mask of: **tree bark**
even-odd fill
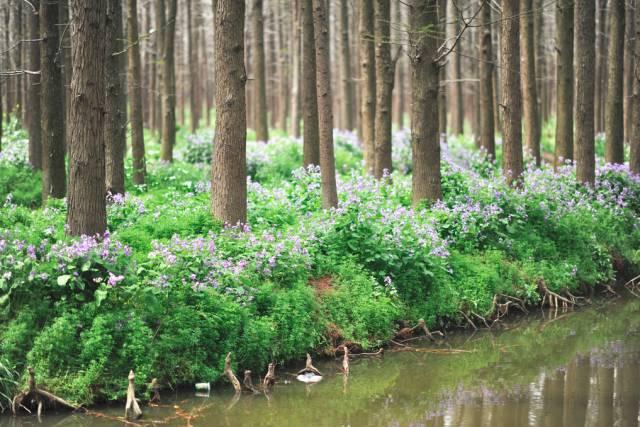
[[[315,42],[312,4],[312,0],[302,0],[303,58],[302,70],[303,74],[303,99],[304,103],[303,114],[304,125],[303,130],[303,158],[304,166],[315,165],[320,165],[318,107],[318,102],[316,86],[316,61]]]
[[[255,68],[256,104],[256,137],[258,141],[268,141],[269,137],[266,92],[265,55],[264,45],[263,0],[252,0],[253,7],[252,14],[252,19],[255,41],[254,39],[255,51]]]
[[[177,14],[177,0],[166,0],[164,5],[168,5],[168,13],[164,32],[163,53],[163,69],[162,73],[163,81],[163,106],[162,111],[163,115],[162,126],[161,160],[167,162],[173,162],[173,149],[175,145],[176,137],[176,115],[175,111],[176,99],[175,64],[175,33]]]
[[[104,120],[105,86],[104,81],[106,0],[74,0],[72,4],[72,44],[73,56],[72,99],[70,121],[69,160],[70,169],[67,220],[69,235],[92,235],[105,233],[106,227],[105,173],[104,146]]]
[[[433,32],[438,26],[437,0],[413,0],[410,7],[411,32],[410,51],[412,74],[412,117],[411,126],[413,163],[412,186],[412,199],[415,207],[425,200],[435,201],[442,198],[440,166],[440,152],[438,110],[437,98],[439,87],[439,66],[434,60],[437,54],[439,38]]]
[[[141,84],[141,65],[137,15],[137,0],[127,0],[128,13],[127,18],[128,60],[128,90],[130,107],[129,110],[129,118],[131,129],[131,140],[133,163],[133,182],[136,186],[144,184],[146,171],[145,160],[145,152],[143,126]]]
[[[556,115],[555,154],[554,158],[555,166],[559,166],[564,160],[573,160],[573,116],[574,84],[574,71],[573,67],[574,55],[574,0],[559,0],[556,5],[556,37],[557,41],[556,90]]]
[[[448,93],[446,81],[447,78],[446,67],[441,66],[439,71],[440,75],[440,85],[438,95],[438,106],[439,128],[440,139],[445,142],[447,141],[447,93]],[[438,8],[439,30],[441,35],[440,40],[441,45],[445,42],[446,38],[447,20],[447,0],[438,0]]]
[[[325,0],[313,0],[313,12],[316,59],[316,74],[319,132],[319,144],[321,175],[322,205],[324,209],[330,209],[338,205],[335,171],[335,164],[333,142],[333,119],[331,86],[328,19]]]
[[[375,54],[376,88],[375,131],[375,165],[374,174],[375,178],[381,178],[386,170],[389,174],[392,169],[391,117],[392,95],[394,80],[394,64],[391,56],[390,33],[390,5],[388,0],[374,0],[374,10]]]
[[[40,97],[41,93],[40,76],[34,74],[27,77],[27,103],[29,143],[29,160],[32,167],[38,170],[42,170],[42,149],[41,126],[41,112]],[[35,10],[27,9],[28,20],[27,21],[30,42],[27,45],[28,51],[29,69],[32,71],[40,71],[40,44],[37,40],[40,38],[39,31],[39,0],[31,0]]]
[[[576,161],[576,177],[579,182],[593,185],[595,178],[594,122],[594,86],[595,58],[595,6],[593,0],[575,0],[575,77],[576,81],[575,88],[576,99],[575,104],[576,117],[575,124],[574,154]]]
[[[61,198],[65,197],[66,189],[65,152],[64,133],[65,120],[64,116],[65,106],[63,94],[64,90],[62,72],[62,61],[58,54],[60,40],[58,24],[59,10],[62,6],[54,2],[43,0],[40,5],[41,63],[41,115],[43,166],[43,199],[45,203],[48,197]]]
[[[350,56],[351,58],[349,39],[349,28],[348,5],[347,0],[340,0],[340,18],[341,40],[341,57],[342,91],[344,97],[341,103],[342,107],[343,123],[347,130],[354,130],[354,102],[353,77],[351,73]]]
[[[596,59],[595,84],[595,95],[594,113],[595,117],[594,128],[594,133],[599,133],[604,131],[604,100],[606,96],[607,51],[608,50],[607,41],[607,4],[608,0],[598,0],[596,12],[597,14]]]
[[[112,194],[125,194],[125,182],[124,159],[126,144],[126,103],[123,109],[121,100],[125,89],[122,76],[124,71],[125,61],[122,52],[124,48],[123,37],[123,19],[122,2],[118,0],[107,0],[108,4],[106,26],[106,52],[107,58],[105,63],[106,71],[105,132],[106,191]]]
[[[192,4],[192,0],[187,0],[187,16],[188,28],[187,32],[188,42],[188,49],[189,65],[188,69],[189,73],[190,105],[190,115],[191,119],[190,123],[191,127],[191,133],[195,133],[199,125],[200,115],[200,110],[198,102],[199,98],[197,86],[198,78],[198,67],[199,63],[198,56],[198,32],[197,25],[194,31],[193,24],[194,22]]]
[[[11,55],[12,59],[12,66],[14,70],[22,70],[22,55],[23,45],[22,40],[23,36],[22,29],[22,6],[23,0],[12,0],[11,27],[12,25],[12,41],[13,51]],[[22,123],[22,102],[23,104],[22,92],[23,80],[22,75],[17,75],[13,77],[13,100],[12,111],[18,123]]]
[[[494,121],[493,98],[493,84],[494,62],[492,47],[491,20],[491,8],[489,3],[485,0],[478,0],[479,6],[483,8],[480,12],[480,24],[481,32],[480,44],[481,58],[479,62],[480,78],[479,84],[480,88],[480,146],[491,159],[495,159],[495,134]]]
[[[294,9],[292,12],[292,30],[290,34],[292,50],[291,59],[292,75],[291,98],[291,104],[290,108],[291,112],[290,131],[291,135],[297,138],[300,136],[301,97],[300,92],[301,81],[300,77],[301,67],[301,37],[302,33],[301,20],[301,0],[294,0]]]
[[[244,1],[230,0],[217,0],[215,12],[215,39],[216,113],[216,125],[212,171],[212,211],[214,218],[231,225],[247,222],[246,151],[246,113],[245,84],[247,80],[244,63],[244,22],[245,8]]]
[[[359,0],[360,19],[359,24],[360,43],[359,52],[360,67],[361,71],[360,86],[361,96],[360,94],[361,123],[362,135],[360,136],[363,145],[365,169],[368,173],[372,173],[375,167],[375,119],[376,97],[375,54],[375,46],[371,32],[374,25],[373,3],[369,0]]]
[[[535,13],[533,5],[533,0],[520,0],[520,23],[521,29],[520,38],[522,59],[521,62],[521,69],[523,108],[525,146],[527,151],[532,155],[538,167],[541,163],[540,142],[541,127],[540,129],[540,115],[538,109],[538,98],[536,76],[536,72],[535,53],[536,49],[534,35],[534,17]]]
[[[451,131],[453,135],[460,135],[464,133],[464,117],[463,94],[460,51],[461,47],[459,45],[450,55],[450,74],[449,78],[453,81],[448,85],[451,89],[449,99],[451,115],[450,119],[451,123]],[[448,13],[449,29],[447,37],[451,44],[461,29],[458,7],[459,3],[451,1],[448,4]]]
[[[503,125],[503,172],[509,185],[520,185],[523,168],[522,137],[522,110],[520,92],[520,80],[519,67],[520,57],[519,34],[519,0],[511,0],[502,2],[501,47],[502,91]]]
[[[607,95],[605,109],[605,162],[610,163],[624,164],[624,146],[623,97],[624,59],[625,9],[625,0],[610,0],[610,18],[608,72]]]
[[[636,6],[633,1],[626,2],[625,10],[624,55],[624,102],[623,106],[624,128],[624,136],[623,140],[626,144],[630,143],[632,133],[633,95],[633,86],[634,82],[633,67],[634,60],[633,56],[634,48],[634,39],[636,22],[634,13]]]
[[[165,0],[155,0],[155,25],[156,29],[155,40],[156,45],[155,48],[156,90],[154,99],[155,105],[155,130],[161,133],[163,128],[162,123],[164,115],[163,114],[163,98],[164,90],[163,86],[164,36],[166,23],[165,6]]]
[[[630,146],[630,160],[629,165],[632,172],[636,174],[640,174],[640,4],[636,1],[635,14],[635,33],[633,59],[633,65],[634,87],[632,103],[632,132]]]

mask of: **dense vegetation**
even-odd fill
[[[404,322],[424,318],[430,326],[447,328],[466,324],[462,313],[491,316],[495,294],[511,295],[533,304],[540,303],[539,283],[558,293],[588,293],[594,287],[638,270],[640,259],[640,178],[629,173],[625,166],[600,166],[594,187],[576,184],[573,165],[526,169],[523,189],[514,189],[505,183],[495,162],[487,161],[465,138],[451,139],[443,152],[442,202],[411,208],[411,151],[407,131],[394,132],[394,174],[379,181],[362,174],[360,142],[350,133],[335,132],[339,203],[337,209],[320,210],[320,177],[317,168],[301,169],[302,142],[284,135],[274,136],[269,143],[249,142],[248,224],[241,228],[215,223],[210,214],[210,132],[205,130],[195,135],[180,134],[174,164],[158,162],[159,146],[148,138],[148,177],[143,187],[127,183],[128,194],[109,197],[108,218],[109,232],[104,236],[73,238],[65,235],[65,201],[52,199],[40,209],[40,176],[28,166],[26,133],[14,125],[8,130],[0,161],[0,273],[0,365],[21,374],[27,365],[35,367],[39,380],[64,398],[84,403],[123,397],[127,371],[134,368],[141,384],[155,377],[165,384],[175,385],[220,378],[226,351],[233,351],[237,367],[262,372],[269,361],[285,362],[310,350],[327,351],[344,341],[366,349],[384,344]],[[2,375],[1,393],[13,375]]]

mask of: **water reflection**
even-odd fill
[[[142,425],[246,426],[416,426],[491,427],[534,426],[548,427],[565,426],[638,426],[640,403],[640,299],[594,307],[571,314],[547,313],[524,317],[502,331],[480,332],[471,337],[465,333],[454,334],[446,341],[452,348],[466,350],[458,353],[406,352],[391,353],[379,358],[353,360],[348,381],[341,373],[341,360],[331,361],[318,365],[326,377],[322,382],[309,386],[292,380],[298,369],[294,367],[280,368],[280,381],[267,399],[264,395],[242,395],[237,401],[229,386],[212,391],[208,398],[195,398],[192,393],[174,396],[174,400],[161,407],[146,410]],[[41,426],[110,426],[123,424],[117,419],[122,413],[119,407],[101,411],[103,416],[45,417]],[[16,419],[0,417],[0,427],[37,424],[37,420],[28,418]]]

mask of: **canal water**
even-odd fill
[[[316,365],[325,376],[318,384],[306,385],[295,380],[296,365],[277,369],[278,382],[270,395],[243,395],[236,399],[229,384],[223,384],[206,395],[196,396],[196,392],[162,393],[163,404],[154,408],[143,407],[144,416],[136,425],[181,426],[481,426],[638,426],[640,403],[640,299],[621,300],[611,302],[603,302],[575,311],[539,311],[509,322],[501,328],[490,331],[454,332],[441,344],[415,341],[409,343],[413,347],[386,351],[383,357],[357,357],[352,360],[349,378],[341,375],[341,360],[316,361]],[[122,426],[123,404],[116,407],[99,408],[87,414],[47,415],[40,420],[35,417],[0,417],[0,427],[47,426]]]

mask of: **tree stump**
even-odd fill
[[[127,397],[125,409],[125,418],[129,420],[137,420],[142,416],[142,412],[135,397],[135,375],[132,369],[128,376],[128,382]]]

